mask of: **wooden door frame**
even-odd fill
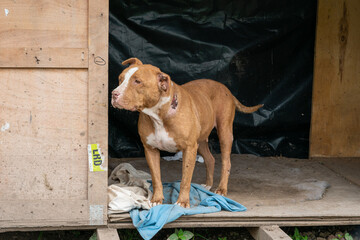
[[[103,165],[107,168],[108,164],[108,40],[109,18],[109,0],[89,0],[88,29],[88,47],[89,51],[88,78],[88,144],[98,144],[101,149],[101,154],[105,156]],[[103,225],[107,224],[107,179],[108,175],[107,171],[97,172],[93,172],[88,170],[88,195],[90,220],[89,225]]]

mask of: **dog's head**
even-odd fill
[[[168,95],[171,80],[168,75],[160,71],[160,69],[152,65],[144,64],[137,58],[130,58],[121,63],[124,65],[130,64],[130,66],[123,71],[119,76],[119,86],[112,91],[112,99],[111,103],[113,107],[133,111],[140,111],[145,108],[150,108],[157,104],[162,96]]]

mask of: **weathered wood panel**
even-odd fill
[[[88,200],[55,199],[49,200],[27,200],[25,203],[24,200],[0,201],[0,209],[1,213],[0,222],[0,232],[5,228],[17,228],[19,229],[29,227],[43,227],[58,226],[60,221],[64,224],[59,226],[69,225],[88,225],[89,213]]]
[[[87,70],[43,70],[21,69],[0,69],[0,120],[0,163],[1,167],[0,182],[0,200],[33,199],[87,199],[87,121]]]
[[[55,48],[87,48],[87,42],[88,6],[88,0],[40,0],[0,0],[0,46],[3,48],[25,47],[40,48],[50,47]]]
[[[0,134],[0,215],[0,232],[5,229],[71,227],[93,227],[107,224],[107,170],[107,93],[108,0],[19,0],[13,1],[5,0],[0,3],[0,32]],[[105,171],[99,172],[90,172],[88,152],[88,145],[93,143],[99,144],[103,156]]]
[[[311,129],[310,146],[310,157],[326,156],[351,157],[360,156],[360,30],[360,1],[346,0],[319,0],[317,29],[316,38],[315,62],[313,92],[313,99]]]
[[[0,48],[0,68],[88,68],[88,48]]]

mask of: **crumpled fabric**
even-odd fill
[[[131,211],[129,212],[134,225],[138,230],[141,236],[147,240],[152,238],[165,224],[173,221],[183,215],[188,215],[210,213],[218,212],[222,210],[231,211],[243,211],[247,210],[244,206],[232,200],[209,191],[199,184],[191,184],[190,195],[190,202],[191,208],[184,208],[175,204],[179,195],[180,189],[180,181],[171,183],[163,183],[163,187],[164,199],[163,204],[153,207],[150,201],[152,197],[151,175],[141,170],[136,170],[130,163],[121,163],[113,170],[109,178],[108,197],[108,214],[117,214]]]
[[[191,208],[184,208],[175,204],[179,194],[180,188],[180,182],[175,182],[171,183],[163,183],[164,199],[164,204],[155,206],[148,210],[143,210],[135,209],[130,212],[131,217],[134,225],[145,240],[149,240],[167,223],[174,221],[180,217],[180,216],[218,212],[222,210],[235,212],[246,211],[246,207],[230,199],[207,190],[199,184],[191,184],[190,197],[190,202]]]
[[[178,160],[182,161],[183,155],[182,151],[177,152],[174,156],[166,156],[162,157],[164,160],[169,161],[174,161]],[[204,160],[202,156],[198,155],[196,157],[196,161],[200,163],[204,163]]]
[[[109,214],[118,213],[128,212],[134,208],[151,209],[151,204],[152,192],[150,189],[150,184],[147,180],[151,180],[151,175],[145,172],[140,170],[136,170],[131,164],[127,163],[121,163],[113,170],[108,180],[109,185],[108,190],[108,210]]]

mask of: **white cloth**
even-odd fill
[[[173,156],[166,156],[162,158],[167,161],[182,160],[183,154],[181,150],[180,152],[178,152]],[[202,156],[198,155],[196,157],[196,161],[201,162],[199,163],[204,163],[204,160]]]
[[[134,208],[151,209],[151,203],[152,193],[149,188],[151,184],[146,181],[151,179],[151,175],[143,171],[137,170],[129,163],[121,163],[113,170],[108,180],[109,184],[108,189],[108,206],[109,214],[127,212]]]

